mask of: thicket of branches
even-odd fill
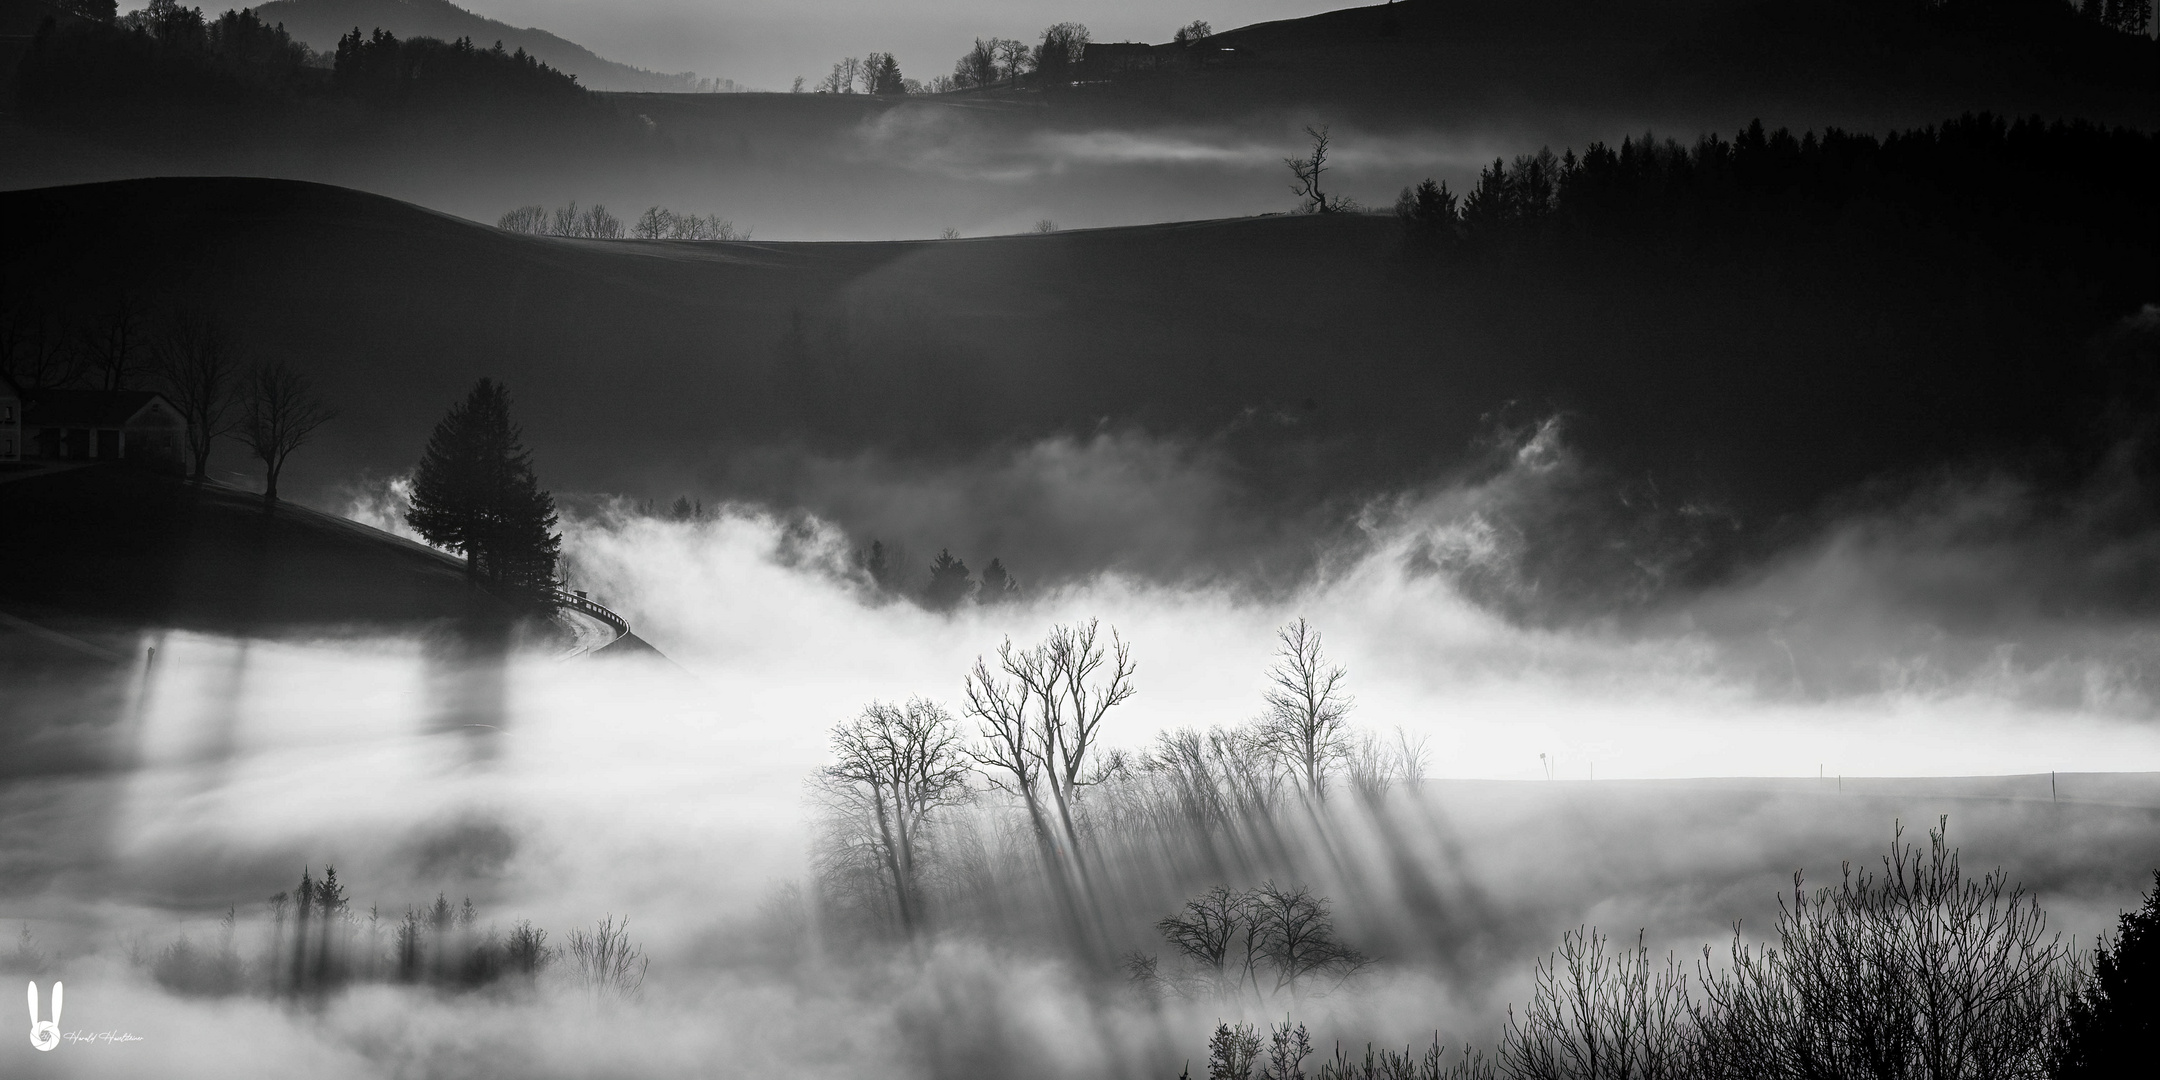
[[[2087,961],[2049,931],[2037,901],[1998,869],[1976,877],[1965,874],[1942,819],[1923,850],[1897,830],[1878,874],[1846,866],[1838,884],[1808,892],[1799,873],[1767,940],[1752,944],[1737,931],[1722,960],[1708,946],[1695,964],[1654,957],[1641,939],[1620,946],[1594,927],[1568,931],[1555,952],[1536,964],[1529,1000],[1510,1010],[1493,1060],[1467,1055],[1447,1075],[1495,1075],[1513,1080],[1741,1080],[1967,1080],[2131,1075],[2123,1067],[2148,1060],[2160,971],[2153,942],[2160,939],[2160,876],[2142,911],[2123,916],[2120,934]],[[1338,1052],[1316,1072],[1322,1078],[1440,1076],[1438,1041],[1423,1062],[1385,1052],[1354,1060]],[[1262,1047],[1251,1030],[1225,1026],[1211,1045],[1211,1076],[1242,1076]],[[1267,1049],[1306,1047],[1286,1019]],[[1176,925],[1213,927],[1205,903]],[[1303,1076],[1296,1060],[1265,1075]]]

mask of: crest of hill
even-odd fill
[[[2104,28],[2060,0],[1587,0],[1524,4],[1499,0],[1402,0],[1229,29],[1205,39],[1205,47],[1222,50],[1192,74],[1225,102],[1248,108],[1256,101],[1329,106],[1337,119],[1412,118],[1465,107],[1488,113],[1533,107],[1632,112],[1645,117],[1788,114],[1817,125],[1896,126],[1972,109],[2070,116],[2148,127],[2160,116],[2160,46],[2152,38]]]
[[[546,64],[576,77],[588,89],[610,91],[687,91],[693,76],[656,72],[604,59],[584,47],[538,28],[520,28],[467,11],[445,0],[274,0],[251,9],[265,24],[282,24],[295,39],[322,53],[333,51],[339,38],[357,26],[364,34],[378,27],[402,38],[423,36],[452,41],[465,36],[484,49],[499,40],[507,50],[522,49]]]

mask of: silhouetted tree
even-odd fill
[[[117,0],[62,0],[60,7],[82,17],[105,23],[112,23],[117,17]]]
[[[1454,237],[1459,220],[1455,197],[1443,183],[1427,178],[1414,188],[1404,188],[1397,199],[1395,211],[1407,239],[1415,245],[1430,246]]]
[[[977,592],[978,603],[986,606],[1004,603],[1017,596],[1019,587],[1016,580],[1012,578],[997,558],[993,558],[990,564],[983,572]]]
[[[1311,150],[1307,156],[1284,159],[1284,164],[1293,172],[1294,180],[1290,190],[1299,197],[1301,210],[1308,213],[1329,213],[1339,208],[1322,189],[1321,176],[1328,168],[1326,163],[1329,150],[1328,128],[1323,127],[1316,129],[1308,125],[1304,131],[1312,140]]]
[[[243,385],[243,416],[238,428],[239,436],[266,468],[265,505],[276,503],[279,477],[291,454],[310,441],[315,430],[337,415],[314,394],[312,380],[282,359],[253,367]]]
[[[86,363],[89,375],[97,388],[109,391],[127,389],[135,379],[144,353],[144,319],[139,300],[124,292],[113,296],[104,305],[82,321],[77,328],[78,347]]]
[[[186,422],[186,439],[192,462],[191,477],[199,481],[207,477],[207,465],[215,440],[233,431],[240,422],[233,410],[239,395],[244,372],[221,323],[212,316],[198,312],[184,312],[174,317],[156,351],[156,369],[161,389]]]
[[[974,583],[964,562],[952,556],[948,551],[942,550],[930,565],[930,578],[924,593],[924,604],[934,610],[950,611],[968,598],[974,590]]]
[[[1492,229],[1509,223],[1512,200],[1509,190],[1508,176],[1505,162],[1496,158],[1492,165],[1481,171],[1478,183],[1462,202],[1461,219],[1466,228],[1479,231]]]
[[[546,607],[552,594],[561,536],[551,531],[558,521],[551,495],[538,487],[520,428],[511,420],[506,386],[483,377],[435,428],[415,472],[413,505],[406,518],[429,542],[465,554],[468,576],[527,602]]]
[[[1070,79],[1075,68],[1082,60],[1089,41],[1089,31],[1084,25],[1066,22],[1046,28],[1034,53],[1034,68],[1045,87],[1055,87]]]
[[[1185,26],[1178,29],[1173,38],[1174,43],[1180,45],[1190,45],[1213,35],[1210,24],[1202,20],[1195,20]]]
[[[938,810],[966,801],[969,766],[961,735],[950,714],[934,703],[914,698],[903,707],[873,702],[854,720],[835,726],[831,735],[835,761],[820,772],[821,787],[840,826],[836,840],[842,847],[867,854],[886,875],[902,931],[912,937],[925,927],[920,866],[928,850],[931,818]],[[834,852],[845,858],[849,850]]]
[[[2160,871],[2154,872],[2154,887],[2140,910],[2122,913],[2114,942],[2101,941],[2095,948],[2090,972],[2072,990],[2059,1030],[2059,1040],[2053,1074],[2062,1080],[2094,1080],[2135,1075],[2138,1061],[2151,1062],[2154,1046],[2160,1046]]]
[[[1267,672],[1269,686],[1259,734],[1265,745],[1296,777],[1309,799],[1324,801],[1329,773],[1347,755],[1346,716],[1354,701],[1345,691],[1346,669],[1325,662],[1320,633],[1302,618],[1278,630],[1277,663]]]
[[[1001,70],[996,47],[999,39],[993,38],[987,41],[981,38],[976,38],[972,49],[956,63],[953,78],[956,85],[963,88],[992,86],[999,80]]]
[[[907,92],[905,81],[894,56],[890,53],[874,52],[867,57],[859,76],[863,84],[865,93],[877,95],[903,94]]]
[[[1002,77],[1009,86],[1017,87],[1021,78],[1030,73],[1035,61],[1035,54],[1024,41],[1016,39],[993,39]]]

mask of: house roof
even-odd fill
[[[163,403],[166,410],[177,414],[161,395],[151,391],[48,390],[25,395],[24,418],[26,425],[89,427],[122,427],[131,422],[154,403]]]

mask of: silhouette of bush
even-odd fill
[[[2058,1044],[2051,1074],[2064,1080],[2084,1080],[2133,1075],[2139,1066],[2149,1067],[2160,1044],[2160,871],[2154,873],[2154,888],[2139,911],[2122,913],[2113,945],[2103,939],[2095,949],[2089,971],[2076,981],[2058,1027]]]

